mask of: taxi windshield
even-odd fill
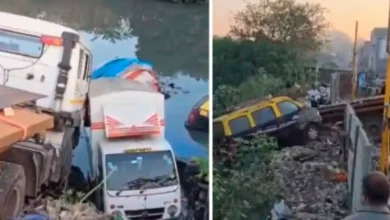
[[[111,172],[112,172],[111,176],[106,180],[107,190],[136,190],[165,187],[179,184],[178,183],[178,179],[176,175],[176,169],[171,151],[154,151],[152,152],[137,152],[117,154],[112,154],[106,155],[106,175]]]

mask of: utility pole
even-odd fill
[[[358,26],[358,21],[356,21],[355,26],[355,32],[353,49],[352,66],[352,86],[352,102],[356,97],[357,77],[357,44]]]

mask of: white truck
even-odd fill
[[[106,212],[115,214],[125,219],[176,219],[181,215],[181,189],[178,170],[174,153],[171,146],[164,138],[164,95],[156,91],[151,87],[143,83],[119,78],[114,79],[104,78],[91,81],[89,95],[91,124],[90,145],[90,159],[92,170],[91,179],[95,178],[99,182],[103,181],[103,187],[96,191],[95,198],[97,205]]]
[[[1,176],[0,181],[0,219],[7,219],[14,216],[22,209],[25,197],[34,198],[42,193],[42,189],[55,185],[59,186],[67,178],[71,171],[72,150],[77,146],[79,138],[79,131],[84,115],[85,98],[88,91],[92,56],[86,44],[80,37],[77,31],[64,26],[33,18],[0,12],[0,113],[4,114],[2,109],[21,104],[27,109],[32,108],[53,118],[53,126],[48,126],[32,136],[20,137],[20,141],[7,142],[7,146],[3,146],[0,151],[0,175],[12,170],[11,175]],[[22,119],[16,114],[15,119],[19,120],[17,124],[14,124],[15,134],[10,133],[8,137],[2,130],[3,140],[9,140],[12,135],[20,134],[20,126],[34,125],[28,118]],[[11,121],[6,120],[4,126]],[[45,130],[45,135],[41,134]]]

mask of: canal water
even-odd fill
[[[174,94],[166,102],[166,137],[173,147],[177,157],[189,159],[193,157],[208,157],[208,134],[189,133],[184,127],[184,123],[193,105],[204,96],[208,94],[208,5],[176,4],[161,0],[2,0],[0,4],[1,11],[24,15],[63,24],[80,31],[83,37],[89,40],[89,46],[94,56],[93,63],[94,67],[116,57],[134,57],[151,62],[159,74],[162,80],[175,85]],[[89,169],[87,157],[88,157],[85,137],[84,135],[74,153],[74,165],[79,167],[86,173]]]

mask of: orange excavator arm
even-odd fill
[[[380,170],[386,174],[387,175],[388,174],[389,166],[389,154],[390,132],[389,126],[390,118],[390,65],[390,60],[388,57],[387,62],[386,78],[385,85],[384,102],[384,106],[382,134],[381,146],[380,161]],[[389,3],[388,27],[387,46],[386,51],[387,49],[388,56],[390,53],[390,36],[389,32],[390,22],[390,5]]]

